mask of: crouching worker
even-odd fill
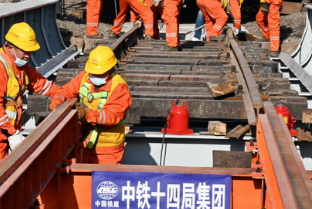
[[[58,87],[37,72],[34,68],[30,67],[27,63],[32,53],[40,49],[40,47],[36,39],[36,35],[33,29],[26,22],[22,22],[12,25],[5,37],[6,41],[2,48],[0,48],[0,127],[0,160],[3,160],[8,154],[11,151],[21,143],[24,138],[20,132],[21,130],[21,123],[23,99],[24,92],[27,90],[30,92],[38,93],[44,96],[53,97],[58,91]]]
[[[124,120],[126,113],[132,102],[131,96],[127,85],[120,75],[115,74],[114,70],[117,60],[113,52],[109,47],[103,46],[97,46],[90,54],[84,70],[80,73],[68,83],[63,86],[63,92],[66,92],[65,99],[73,98],[75,97],[79,98],[79,103],[76,103],[76,108],[78,112],[78,117],[82,122],[83,135],[86,143],[83,154],[83,163],[112,164],[121,164],[122,157],[124,152],[125,130],[125,125]],[[51,100],[50,108],[53,110],[57,108],[59,104],[64,102],[61,97],[56,97]]]

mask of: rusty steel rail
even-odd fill
[[[81,136],[81,128],[79,124],[76,110],[71,110],[77,99],[71,99],[67,101],[60,107],[49,115],[24,141],[16,150],[0,163],[0,208],[30,208],[41,193],[51,180],[57,174],[59,191],[63,185],[73,184],[62,179],[62,175],[73,175],[73,173],[87,174],[88,183],[90,183],[90,171],[95,170],[134,171],[200,173],[224,173],[231,174],[233,178],[249,179],[247,185],[252,186],[257,185],[257,195],[261,198],[268,197],[271,208],[299,208],[308,209],[312,204],[312,187],[307,173],[293,144],[287,128],[282,118],[277,115],[271,103],[265,103],[265,109],[256,83],[246,60],[238,45],[229,30],[227,36],[233,51],[230,56],[237,59],[232,61],[233,66],[237,66],[239,83],[245,88],[244,97],[244,102],[248,117],[249,124],[257,127],[257,141],[260,163],[258,168],[243,169],[179,167],[181,168],[163,166],[131,165],[114,166],[83,164],[75,162],[80,162],[79,153],[75,153],[75,148]],[[138,40],[139,25],[135,25],[132,29],[118,39],[111,46],[119,60],[126,54],[133,51],[128,48]],[[254,178],[253,173],[259,168],[262,172],[260,178]],[[168,76],[172,79],[184,79],[183,74]],[[233,183],[234,191],[242,194],[240,187]],[[191,75],[187,77],[196,81],[201,76]],[[154,75],[140,75],[143,80]],[[267,188],[267,194],[261,190],[265,191],[263,177]],[[58,198],[62,199],[62,192],[58,191]],[[167,75],[156,75],[157,80]],[[194,102],[194,108],[200,106]],[[258,202],[259,206],[263,206],[262,202]],[[209,76],[202,75],[206,80]],[[168,63],[177,61],[168,60]],[[156,63],[162,62],[158,59]],[[186,83],[191,81],[182,81]],[[83,184],[82,188],[87,185]],[[215,59],[219,58],[211,56]]]
[[[289,132],[281,115],[277,115],[277,114],[272,103],[264,102],[265,114],[260,114],[258,118],[257,133],[257,144],[259,151],[260,163],[259,168],[262,167],[268,193],[268,197],[272,205],[272,208],[307,209],[311,208],[312,204],[312,185],[309,179],[308,173],[305,169],[298,153]]]
[[[255,81],[250,68],[243,53],[242,52],[239,47],[233,36],[233,32],[230,28],[227,32],[227,36],[229,40],[232,49],[239,64],[246,82],[248,88],[249,94],[251,98],[254,109],[255,109],[256,115],[258,115],[263,108],[263,102],[261,98],[261,96],[258,89],[258,86]]]
[[[80,127],[78,121],[77,111],[71,109],[77,99],[70,99],[57,109],[50,114],[34,131],[30,133],[26,139],[10,154],[0,163],[0,209],[11,208],[31,208],[34,202],[43,189],[44,189],[58,169],[62,167],[67,157],[73,150],[77,141],[80,137]]]
[[[140,28],[140,25],[137,21],[129,31],[124,34],[114,42],[112,44],[110,47],[114,52],[117,58],[120,59],[121,59],[122,55],[123,55],[124,51],[128,49],[128,47],[134,45],[134,43],[138,40],[139,36],[136,34],[139,32]]]

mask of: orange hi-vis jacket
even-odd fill
[[[270,38],[270,50],[273,51],[280,51],[280,15],[279,11],[282,5],[283,0],[266,0],[266,2],[270,4],[269,10],[267,14],[266,14],[261,11],[261,6],[256,16],[256,21],[264,38]]]
[[[88,88],[90,95],[96,93],[107,92],[107,97],[104,104],[98,105],[103,100],[100,98],[95,100],[96,96],[92,100],[88,101],[88,98],[84,97],[80,101],[85,107],[89,108],[86,122],[93,126],[97,126],[99,134],[96,147],[110,147],[118,145],[124,142],[124,138],[125,126],[121,122],[125,117],[127,109],[129,108],[132,102],[131,96],[127,85],[120,75],[114,75],[113,78],[109,79],[105,85],[96,90],[95,87],[89,79],[89,75],[86,71],[82,71],[68,83],[63,86],[62,94],[66,100],[67,99],[75,97],[79,97],[79,92],[84,85]],[[56,103],[64,103],[64,98],[56,96],[51,101],[50,107],[54,107]],[[90,138],[93,128],[88,130],[88,138]]]
[[[143,20],[143,24],[145,29],[145,35],[150,36],[152,37],[154,33],[153,30],[153,13],[150,8],[145,1],[137,0],[120,0],[119,3],[119,12],[117,16],[114,20],[113,26],[111,29],[111,31],[118,35],[119,35],[123,25],[125,21],[125,19],[130,9],[140,16]]]
[[[113,78],[108,79],[107,83],[98,89],[95,89],[95,87],[89,79],[89,75],[86,71],[82,71],[68,83],[63,86],[62,94],[66,99],[74,97],[80,97],[80,101],[89,108],[86,120],[87,124],[84,128],[84,136],[87,136],[85,141],[89,141],[88,146],[89,147],[90,140],[95,130],[95,125],[97,128],[97,140],[93,149],[88,148],[84,148],[83,163],[114,164],[121,164],[121,160],[124,152],[125,128],[125,124],[121,122],[125,119],[126,112],[132,103],[131,96],[128,87],[123,79],[118,75],[114,75]],[[57,96],[52,99],[50,106],[51,110],[57,103],[61,103],[66,100],[61,97]],[[89,100],[83,96],[78,94],[83,94],[82,86],[85,86],[92,95]],[[92,100],[92,97],[97,98],[96,94],[100,94],[103,92],[107,92],[107,98],[100,98]],[[91,127],[87,125],[89,123]]]
[[[199,8],[202,12],[205,20],[206,40],[206,41],[210,41],[210,37],[213,36],[220,36],[228,19],[228,16],[224,10],[221,5],[221,1],[219,0],[208,0],[210,1],[202,0],[197,0],[197,4]]]
[[[35,69],[31,67],[27,64],[24,66],[19,68],[15,63],[8,50],[4,45],[3,48],[0,48],[0,94],[0,127],[1,131],[0,136],[0,160],[4,158],[7,154],[7,136],[2,133],[6,132],[9,134],[13,134],[17,130],[21,130],[22,104],[22,97],[25,91],[26,90],[46,96],[53,97],[58,91],[58,87],[39,74]]]
[[[167,46],[173,47],[177,47],[180,45],[179,32],[179,19],[180,9],[182,4],[182,0],[164,0],[163,2],[163,6],[162,19],[163,19],[166,26],[166,38]]]

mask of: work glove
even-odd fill
[[[266,2],[262,4],[261,9],[262,13],[267,14],[269,11],[270,4]]]
[[[311,3],[311,0],[302,0],[303,5],[304,4],[308,4]]]
[[[137,26],[140,27],[142,26],[142,22],[140,20],[136,20],[133,24],[133,26],[139,25]]]
[[[16,132],[12,135],[8,137],[9,147],[10,152],[14,150],[24,139],[25,137],[19,132],[21,131],[16,130]]]
[[[58,108],[63,104],[61,103],[56,103],[53,108],[50,109],[55,110]]]
[[[156,8],[160,2],[161,1],[163,0],[152,0],[152,3]]]
[[[86,108],[84,107],[83,106],[81,103],[75,103],[75,108],[77,109],[78,113],[78,119],[81,120],[85,119],[86,118],[88,113]]]
[[[237,36],[239,32],[239,29],[235,28],[233,30],[234,35]]]

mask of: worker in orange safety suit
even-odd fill
[[[163,4],[159,4],[155,6],[153,3],[153,0],[145,0],[145,1],[150,8],[153,13],[153,34],[152,38],[155,39],[160,39],[159,29],[158,26],[158,21],[162,14],[163,8]],[[137,20],[138,20],[142,21],[140,17],[137,14],[131,10],[130,11],[130,21],[128,22],[134,22]]]
[[[131,10],[132,10],[142,18],[144,27],[145,29],[145,35],[147,39],[152,39],[153,33],[153,13],[148,5],[145,1],[146,0],[120,0],[119,3],[119,12],[117,16],[114,20],[113,26],[112,27],[109,32],[109,37],[112,38],[118,38],[123,25],[125,21],[126,16],[131,8]]]
[[[86,34],[88,38],[100,39],[104,37],[102,35],[98,33],[99,23],[99,21],[103,5],[103,0],[87,0],[86,11]]]
[[[153,4],[157,7],[159,4],[163,4],[163,9],[161,18],[163,19],[166,27],[166,35],[167,49],[175,51],[177,51],[180,45],[179,32],[179,19],[180,9],[182,4],[182,0],[153,0]]]
[[[210,41],[218,38],[221,34],[228,19],[228,16],[222,7],[221,4],[220,0],[212,0],[208,1],[204,0],[197,0],[197,5],[202,12],[204,16],[205,22],[206,37],[206,41]]]
[[[58,88],[53,82],[45,78],[38,73],[35,68],[30,67],[27,63],[33,51],[38,51],[40,47],[36,39],[36,35],[33,29],[26,22],[23,22],[12,25],[5,37],[6,41],[2,48],[0,48],[0,129],[0,160],[3,160],[24,138],[20,132],[22,127],[21,123],[23,99],[23,96],[26,90],[46,96],[53,96],[57,94]]]
[[[256,16],[256,21],[264,38],[269,39],[270,39],[270,52],[269,56],[273,57],[277,57],[279,55],[280,51],[280,16],[279,12],[281,8],[283,0],[260,0],[261,6]]]
[[[234,29],[234,33],[237,34],[241,27],[241,6],[243,2],[243,0],[221,0],[221,5],[224,9],[227,14],[231,14],[231,15],[233,18]]]
[[[213,0],[209,1],[203,0],[197,0],[197,4],[199,8],[202,12],[204,16],[205,22],[206,37],[206,41],[216,40],[220,40],[222,37],[220,36],[228,19],[228,17],[227,13],[231,13],[233,17],[234,27],[237,34],[241,26],[241,13],[240,6],[243,1],[241,0]]]
[[[52,110],[56,109],[66,99],[75,97],[79,98],[79,103],[76,103],[76,108],[78,112],[78,117],[83,123],[83,133],[86,144],[86,148],[84,148],[83,163],[113,164],[121,164],[122,157],[124,152],[125,130],[125,115],[132,102],[131,96],[127,85],[120,75],[114,73],[114,66],[118,63],[114,53],[109,47],[103,46],[97,46],[90,54],[84,70],[80,73],[68,83],[63,86],[62,94],[63,98],[59,96],[52,98],[50,106]]]

